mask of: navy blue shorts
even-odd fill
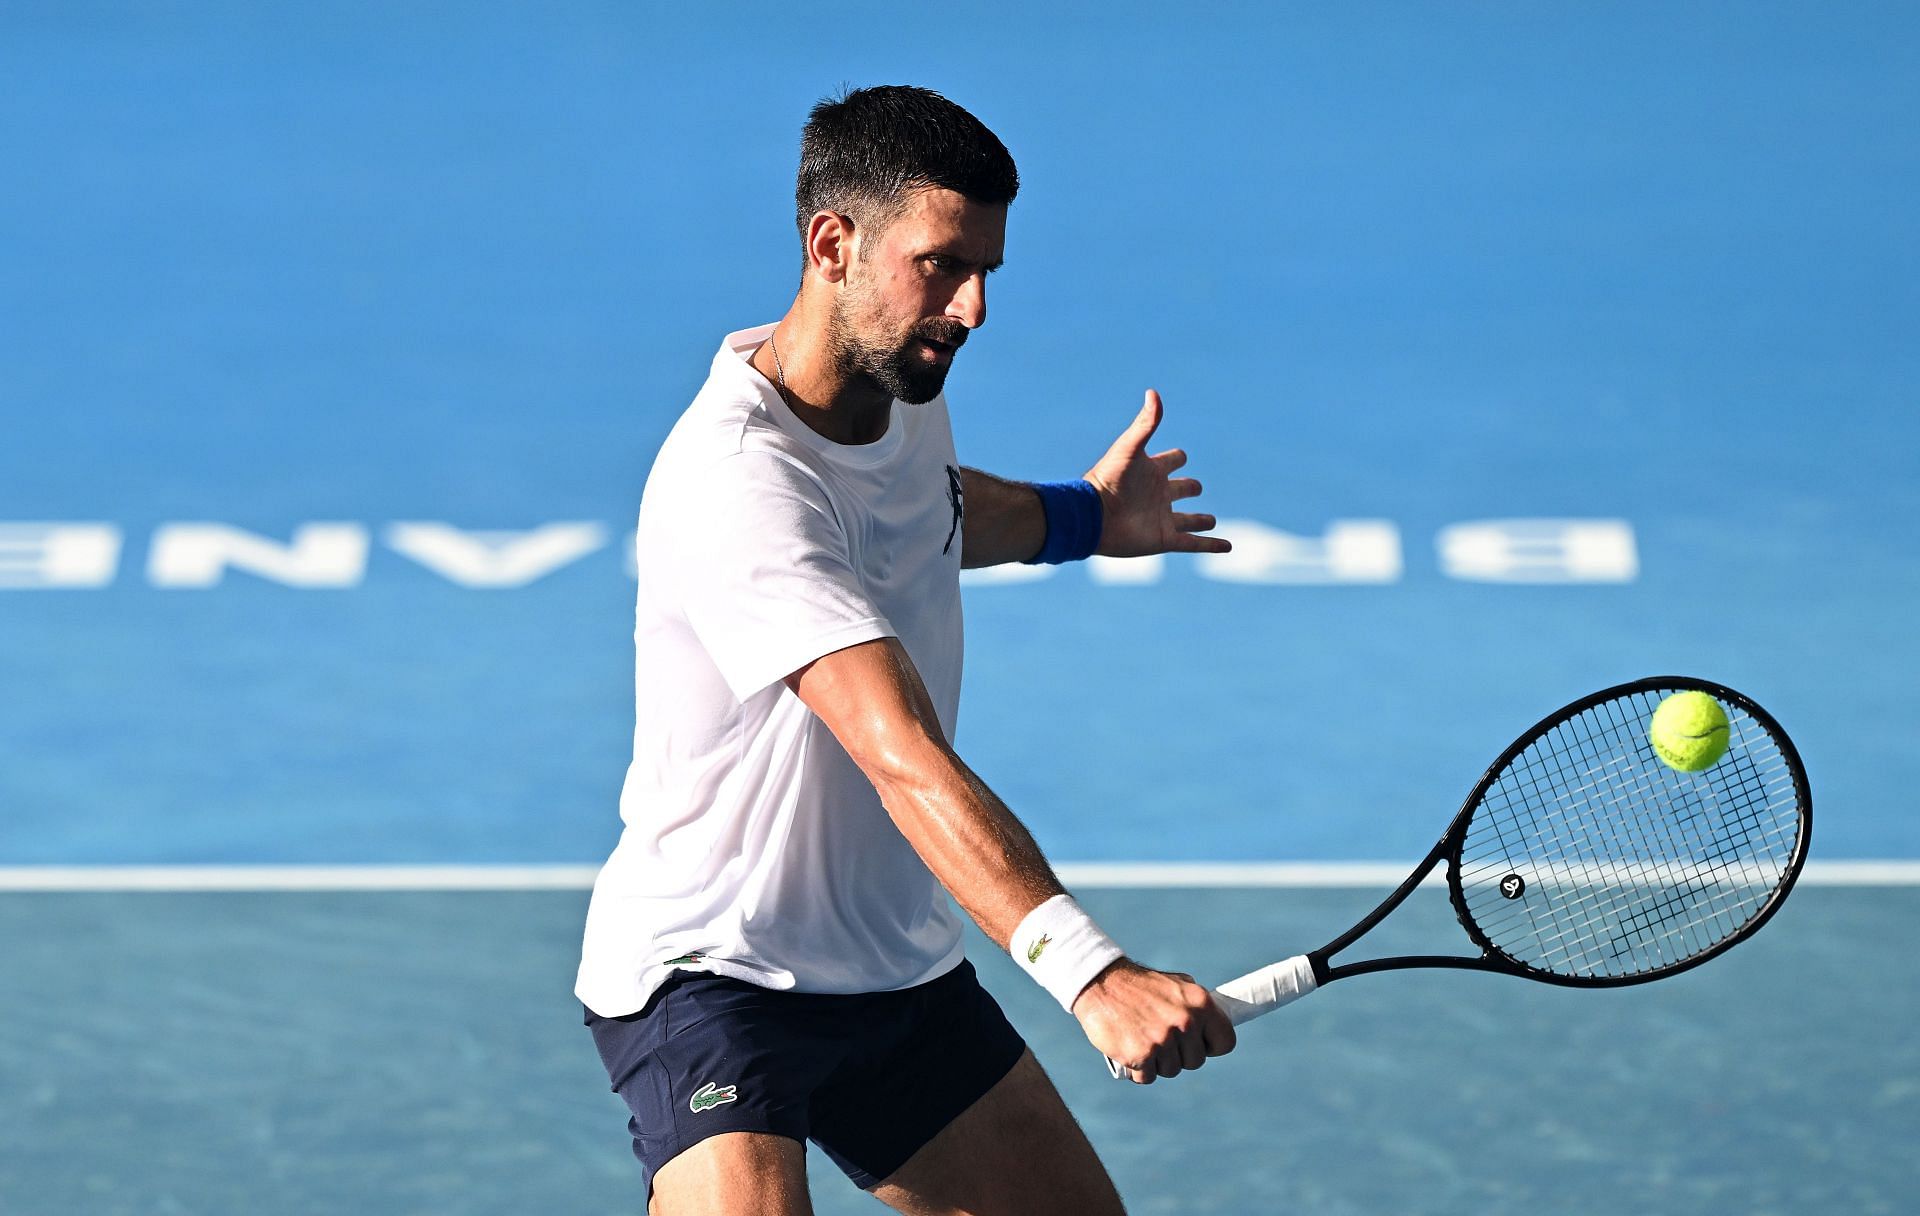
[[[1009,1072],[1026,1047],[965,959],[955,969],[925,984],[901,991],[845,995],[784,992],[702,972],[677,971],[639,1013],[615,1018],[585,1014],[613,1086],[632,1111],[629,1130],[651,1194],[653,1176],[667,1161],[707,1137],[728,1132],[770,1133],[816,1144],[863,1190],[878,1185]]]

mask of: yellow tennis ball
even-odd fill
[[[1684,772],[1700,772],[1710,768],[1724,756],[1729,745],[1730,729],[1726,712],[1714,698],[1700,691],[1685,691],[1670,695],[1661,701],[1651,717],[1649,740],[1660,759],[1673,769]]]

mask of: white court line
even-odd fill
[[[412,866],[407,865],[49,866],[0,867],[0,892],[213,892],[585,890],[591,887],[597,865],[520,865]],[[1063,883],[1074,888],[1370,888],[1395,886],[1408,874],[1408,864],[1387,862],[1069,862],[1056,866]],[[1802,885],[1903,887],[1920,885],[1920,860],[1812,860],[1799,880]],[[1429,885],[1442,881],[1430,875]]]
[[[590,865],[242,865],[176,866],[0,867],[0,891],[75,892],[226,892],[582,890],[590,888],[599,867]]]

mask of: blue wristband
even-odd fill
[[[1068,482],[1034,483],[1032,487],[1040,497],[1046,523],[1046,539],[1038,555],[1026,560],[1026,564],[1056,564],[1084,559],[1096,552],[1102,532],[1103,510],[1099,492],[1086,480]]]

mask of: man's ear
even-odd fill
[[[855,227],[852,218],[839,213],[822,211],[815,214],[809,224],[807,238],[807,252],[810,271],[832,284],[845,280],[848,266],[855,256]]]

